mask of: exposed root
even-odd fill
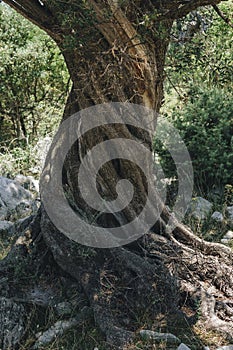
[[[177,241],[182,242],[186,245],[199,250],[206,255],[211,255],[215,256],[216,255],[221,257],[225,256],[231,258],[232,261],[233,253],[230,248],[219,243],[208,242],[198,237],[186,226],[178,221],[168,209],[169,208],[165,207],[162,214],[162,225],[165,229],[166,235],[172,240],[176,239]],[[169,223],[170,226],[166,226],[166,223]]]
[[[38,221],[34,222],[35,231],[31,225],[32,233],[28,240],[22,239],[22,244],[14,246],[12,251],[0,266],[0,277],[5,287],[5,292],[0,293],[8,298],[14,298],[14,302],[19,305],[30,304],[34,300],[27,295],[28,287],[24,288],[25,281],[19,275],[22,292],[17,298],[14,294],[18,288],[17,279],[12,278],[14,274],[15,259],[24,263],[25,270],[23,273],[28,275],[28,271],[36,273],[34,277],[39,276],[42,269],[46,267],[48,256],[52,252],[54,259],[60,268],[75,279],[78,287],[84,292],[94,316],[95,322],[106,338],[107,343],[122,350],[126,344],[133,342],[139,326],[137,317],[141,313],[145,314],[160,327],[156,320],[161,315],[166,318],[171,314],[181,317],[180,308],[185,313],[183,306],[187,305],[197,312],[198,303],[202,314],[200,321],[207,329],[215,329],[227,335],[229,339],[233,339],[233,278],[232,255],[228,248],[202,241],[183,225],[178,226],[173,234],[168,232],[163,235],[151,233],[136,242],[124,247],[106,250],[84,248],[69,240],[56,230],[47,217],[40,221],[44,239],[38,229]],[[46,252],[44,242],[46,242],[48,254],[41,256],[40,249]]]
[[[231,316],[231,320],[224,320],[217,316],[216,309],[216,300],[214,296],[209,294],[206,292],[202,291],[201,302],[202,322],[203,320],[208,330],[216,330],[225,334],[231,342],[233,339],[233,319]],[[232,309],[230,308],[224,303],[222,310],[226,311],[226,305],[227,307],[227,311],[231,310],[232,313]],[[218,304],[218,309],[223,305],[218,303]]]

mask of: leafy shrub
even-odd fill
[[[172,108],[168,114],[170,120],[178,130],[188,149],[191,157],[194,169],[194,182],[196,187],[205,191],[214,186],[229,184],[233,184],[233,94],[222,89],[216,88],[193,87],[189,92],[189,101],[182,107],[178,106]],[[160,156],[163,167],[168,176],[173,176],[174,172],[174,165],[169,155],[160,144],[156,144],[155,149]]]

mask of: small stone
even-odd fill
[[[229,230],[224,236],[223,238],[226,239],[230,240],[233,239],[233,231],[231,231]]]
[[[146,340],[155,340],[153,341],[159,342],[164,341],[171,344],[180,344],[181,342],[177,337],[172,334],[168,333],[160,333],[149,330],[141,330],[140,333],[141,337]]]
[[[213,204],[207,200],[201,197],[197,197],[193,198],[189,206],[188,210],[188,214],[199,220],[204,220],[209,214],[213,206]]]
[[[212,214],[211,218],[216,221],[218,222],[222,222],[224,219],[223,214],[217,211],[216,211]]]
[[[73,310],[71,303],[67,302],[62,302],[58,304],[57,304],[55,308],[58,315],[60,316],[64,316],[71,315]]]
[[[224,244],[229,244],[229,239],[227,239],[223,238],[222,240],[221,238],[221,243]]]
[[[216,349],[217,350],[233,350],[233,345],[226,345],[228,346],[223,346]]]
[[[190,348],[183,343],[181,343],[177,349],[178,350],[192,350]]]

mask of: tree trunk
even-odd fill
[[[199,299],[204,320],[209,326],[225,332],[233,339],[232,319],[233,309],[231,299],[233,295],[232,256],[231,250],[221,245],[204,242],[176,220],[162,203],[154,190],[155,201],[162,211],[158,224],[143,237],[123,247],[104,249],[83,246],[69,239],[59,231],[50,219],[43,204],[40,211],[30,227],[22,246],[15,252],[23,259],[30,259],[32,267],[37,265],[39,270],[47,262],[53,259],[60,268],[75,279],[86,296],[93,311],[96,323],[105,335],[107,342],[121,349],[135,337],[135,333],[140,326],[135,321],[136,315],[146,311],[153,324],[162,313],[167,319],[173,315],[176,321],[189,318],[185,313],[185,306],[194,313],[198,312],[193,306]],[[163,99],[163,86],[165,57],[170,38],[170,31],[175,17],[173,6],[177,6],[182,15],[188,12],[187,7],[166,1],[167,7],[162,10],[154,5],[153,0],[147,4],[136,2],[119,5],[117,1],[96,1],[90,0],[81,4],[74,2],[57,5],[44,1],[46,11],[38,4],[33,18],[30,11],[26,13],[28,2],[19,8],[11,1],[5,1],[36,23],[41,10],[39,25],[46,30],[58,44],[64,56],[73,84],[66,107],[63,120],[66,121],[71,115],[88,107],[110,102],[127,102],[142,105],[158,112]],[[130,222],[138,216],[146,202],[148,192],[146,176],[138,166],[129,160],[119,159],[106,163],[99,172],[97,178],[97,186],[102,197],[107,201],[113,201],[117,196],[116,186],[121,179],[129,179],[135,190],[131,203],[119,213],[100,213],[87,205],[80,192],[78,174],[83,158],[95,146],[108,140],[123,138],[142,143],[150,150],[152,149],[151,135],[142,129],[119,123],[110,125],[103,125],[89,131],[76,141],[68,153],[63,169],[63,187],[68,197],[71,193],[72,205],[83,217],[91,222],[94,217],[98,226],[105,228],[118,227]],[[7,272],[15,273],[11,262],[12,257],[11,253],[1,265],[1,273],[4,277]],[[49,157],[45,166],[46,174],[53,178],[53,159]],[[166,226],[169,221],[175,228],[171,233]],[[43,260],[38,254],[38,248],[43,249]],[[146,20],[150,13],[154,13],[148,24]],[[4,297],[12,297],[12,289]],[[81,119],[76,129],[82,129]],[[201,2],[191,4],[196,8]],[[62,136],[69,138],[69,132]],[[53,20],[49,24],[49,15]],[[29,270],[27,264],[24,269]]]

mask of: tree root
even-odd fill
[[[233,253],[230,248],[219,243],[208,242],[198,237],[186,226],[178,221],[170,211],[167,207],[164,207],[161,217],[161,225],[165,230],[167,237],[172,240],[176,239],[177,241],[182,242],[186,245],[199,250],[206,255],[216,255],[220,257],[224,256],[229,257],[232,261]],[[169,226],[166,224],[169,223]]]
[[[219,332],[224,333],[227,337],[229,341],[233,341],[233,317],[231,316],[227,321],[222,319],[221,318],[217,316],[216,310],[216,306],[217,302],[215,297],[213,295],[209,294],[206,292],[202,291],[201,300],[201,306],[202,320],[206,326],[206,329],[216,330]],[[232,316],[233,313],[233,309],[231,308],[225,303],[220,302],[219,304],[218,302],[218,314],[220,310],[224,311],[225,314],[226,310],[229,316],[229,310]]]
[[[37,271],[35,277],[39,276],[42,267],[46,266],[47,256],[51,251],[54,260],[60,268],[77,281],[77,284],[85,294],[94,317],[96,324],[105,336],[108,343],[117,348],[122,350],[126,344],[133,342],[139,326],[137,317],[141,312],[146,313],[148,318],[153,321],[160,315],[169,318],[169,314],[173,314],[185,316],[184,305],[191,307],[195,313],[199,311],[193,305],[199,304],[202,316],[199,322],[205,325],[206,329],[216,329],[227,335],[229,339],[233,339],[233,283],[232,252],[227,248],[219,244],[205,242],[193,234],[189,229],[182,225],[177,226],[173,233],[163,230],[164,235],[154,233],[150,233],[139,240],[125,247],[106,250],[85,248],[69,240],[56,230],[47,217],[43,215],[38,231],[38,220],[30,228],[32,235],[25,232],[20,245],[16,245],[8,256],[0,265],[0,277],[6,288],[1,293],[4,297],[9,298],[21,307],[25,301],[30,304],[33,300],[25,296],[15,297],[18,282],[9,276],[14,276],[13,266],[16,260],[25,262],[25,269],[18,278],[23,284],[22,274],[27,274],[29,270]],[[45,243],[48,251],[42,259],[40,252],[41,247],[46,252]]]

